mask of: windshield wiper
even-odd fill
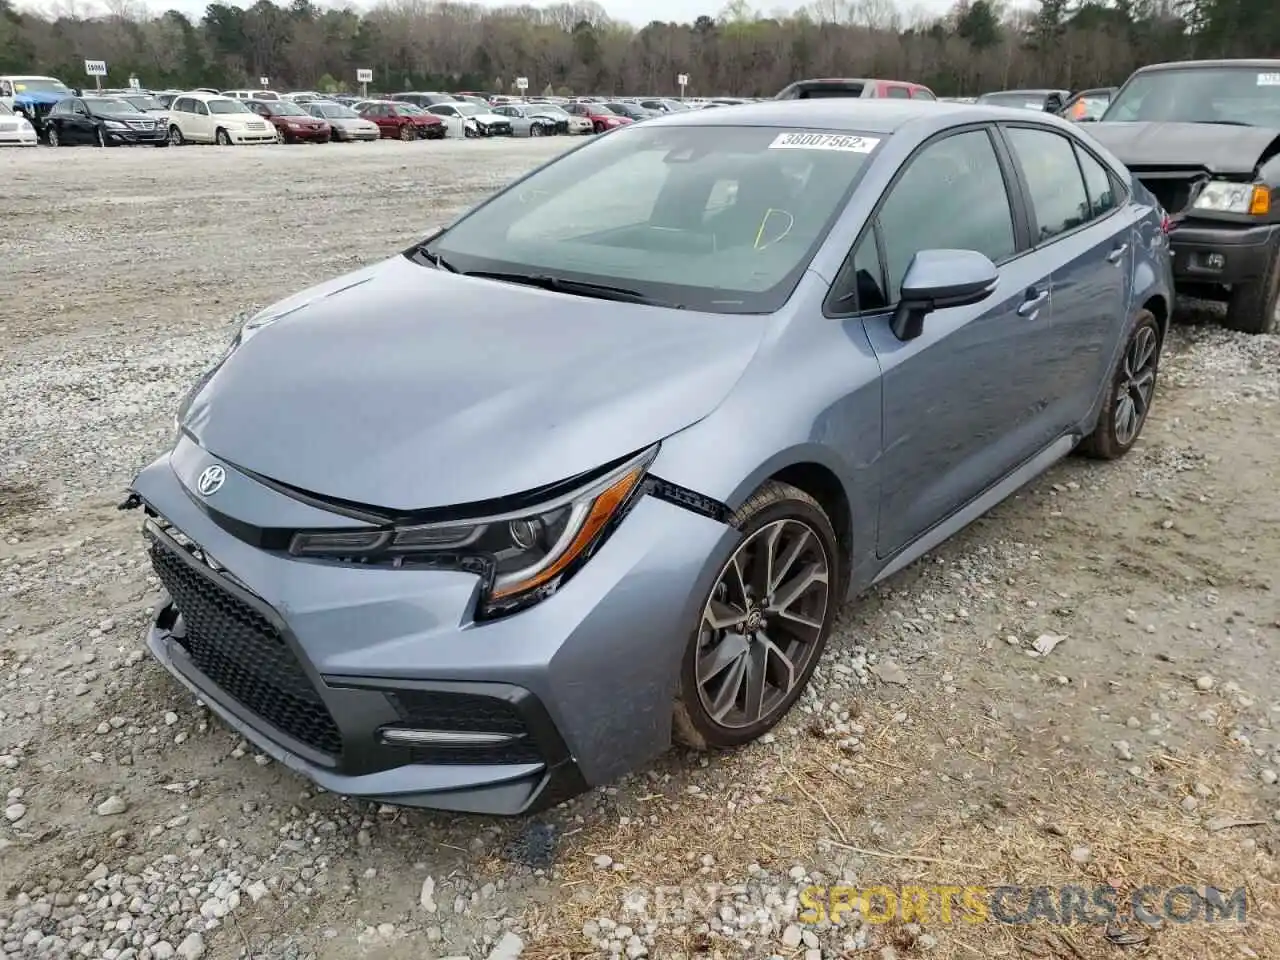
[[[667,307],[674,309],[684,309],[683,305],[659,300],[637,291],[617,286],[567,279],[545,274],[529,274],[478,271],[465,273],[465,276],[494,280],[532,286],[551,291],[606,300]]]
[[[1249,127],[1254,125],[1242,121],[1219,119],[1203,119],[1195,122],[1222,125],[1228,125]]]
[[[440,254],[431,252],[424,243],[417,248],[419,253],[437,268],[454,273],[459,273],[460,271]]]

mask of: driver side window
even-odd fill
[[[906,270],[917,251],[928,249],[978,250],[998,265],[1016,252],[1012,210],[996,152],[987,129],[958,133],[929,144],[915,156],[883,202],[877,218],[884,246],[887,303],[897,303]]]

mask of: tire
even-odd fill
[[[95,127],[95,145],[100,148],[105,148],[107,145],[106,138],[102,127]]]
[[[530,137],[540,137],[544,136],[544,132],[543,127],[539,124],[532,124],[530,130]]]
[[[50,125],[48,129],[47,137],[49,145],[52,147],[57,147],[66,145],[61,141],[56,127]]]
[[[785,483],[769,481],[750,497],[734,517],[741,538],[713,583],[681,662],[678,693],[673,708],[673,739],[698,750],[736,747],[756,739],[776,725],[800,697],[820,659],[840,604],[843,563],[833,526],[819,503],[805,492]],[[764,683],[757,710],[745,693],[744,679],[754,666],[763,678],[780,679],[782,663],[790,663],[790,688]],[[783,589],[799,583],[806,567],[810,576],[821,571],[821,579],[810,579],[785,607],[793,617],[779,617],[771,604]],[[711,626],[713,606],[740,619],[734,625]],[[792,549],[799,549],[781,573],[776,572]],[[759,563],[767,550],[772,550],[772,566]],[[795,617],[803,615],[809,624],[802,628]],[[763,580],[772,574],[776,581],[766,587]],[[764,604],[755,605],[760,596],[769,598]]]
[[[1124,348],[1110,379],[1105,403],[1093,432],[1082,440],[1077,449],[1080,454],[1098,460],[1115,460],[1125,455],[1136,442],[1146,421],[1156,389],[1162,341],[1159,323],[1150,311],[1142,310],[1138,314],[1125,342]],[[1136,423],[1129,420],[1130,412],[1137,416]]]
[[[215,143],[217,146],[224,147],[232,145],[230,137],[227,131],[222,128],[218,128],[215,132]]]
[[[169,143],[173,146],[181,146],[185,144],[185,139],[179,128],[175,125],[171,125],[168,134]]]
[[[405,142],[410,142],[416,139],[416,132],[413,125],[407,123],[400,126],[399,139]]]
[[[605,128],[602,123],[597,122],[593,124],[593,133],[598,135],[604,132]]]
[[[1269,265],[1262,278],[1253,283],[1236,285],[1231,294],[1223,324],[1228,329],[1247,334],[1263,334],[1277,332],[1277,312],[1280,307],[1280,245],[1272,252]]]

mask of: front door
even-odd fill
[[[864,313],[864,327],[881,366],[883,388],[881,482],[876,550],[881,557],[891,556],[982,493],[1045,445],[1043,416],[1046,392],[1054,388],[1031,375],[1047,350],[1044,330],[1053,312],[1049,279],[1038,265],[1019,255],[1025,244],[1024,231],[1017,227],[1010,198],[1011,168],[997,155],[992,130],[982,125],[933,140],[916,153],[885,198],[875,219],[875,232],[866,234],[860,247],[878,238],[882,257],[860,248],[862,302],[884,301],[880,312]],[[990,297],[977,305],[936,310],[926,317],[921,337],[900,342],[888,325],[905,274],[916,253],[926,249],[970,249],[986,254],[998,267],[998,285]]]

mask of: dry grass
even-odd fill
[[[1142,776],[1119,788],[1060,750],[1040,759],[1012,744],[997,754],[977,730],[961,731],[928,707],[918,707],[905,723],[888,708],[859,717],[867,731],[864,751],[849,758],[815,728],[714,761],[706,770],[676,758],[666,768],[684,766],[648,796],[634,789],[620,791],[618,814],[591,824],[566,840],[556,873],[557,895],[526,918],[535,932],[525,956],[545,960],[595,955],[580,931],[585,921],[601,917],[623,920],[626,892],[668,885],[745,882],[750,864],[760,864],[780,886],[794,865],[822,871],[832,884],[839,877],[856,878],[857,886],[1112,886],[1122,913],[1113,925],[975,923],[958,915],[942,924],[936,908],[924,928],[895,922],[870,926],[870,943],[852,956],[879,957],[883,946],[893,946],[901,958],[1033,957],[1090,960],[1115,956],[1199,960],[1245,956],[1280,957],[1280,938],[1274,907],[1278,877],[1271,832],[1233,778],[1204,758],[1163,756],[1149,765]],[[1130,893],[1146,883],[1166,888],[1182,884],[1248,891],[1249,919],[1145,926],[1124,916]],[[758,955],[719,938],[672,926],[659,929],[653,957]],[[1192,814],[1178,806],[1196,783],[1212,791]],[[591,862],[602,853],[623,866],[603,871]],[[703,793],[674,792],[688,781],[709,785]],[[1084,864],[1071,859],[1073,847],[1091,848]],[[1253,826],[1220,827],[1221,821],[1255,821]],[[1254,838],[1256,851],[1241,846],[1246,836]],[[800,955],[773,945],[780,956]]]

